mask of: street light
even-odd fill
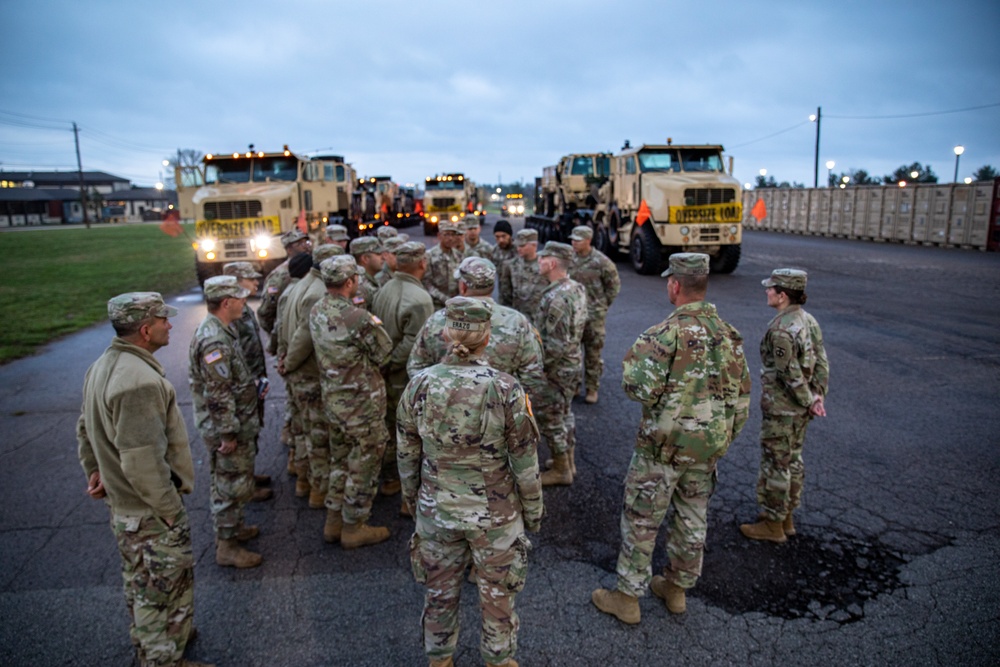
[[[915,170],[910,172],[910,175],[915,181],[919,176],[920,175],[918,171]]]
[[[956,157],[955,164],[955,169],[953,181],[957,183],[959,164],[960,157],[964,152],[964,146],[958,145],[953,148]]]
[[[817,110],[816,114],[810,115],[809,120],[816,123],[816,135],[814,157],[814,188],[818,188],[818,172],[819,162],[820,140],[821,112],[821,107],[817,107]]]
[[[765,168],[761,168],[759,171],[759,175],[762,176],[766,176],[767,172],[767,169]]]
[[[964,182],[966,184],[971,184],[973,181],[974,180],[970,177],[965,177]]]
[[[835,165],[835,161],[830,160],[825,163],[828,170],[828,188],[830,183],[832,175],[832,170]]]

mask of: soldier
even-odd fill
[[[140,665],[199,665],[181,659],[193,630],[193,553],[189,520],[180,496],[193,490],[194,470],[184,419],[178,406],[175,389],[165,377],[164,368],[152,354],[169,343],[170,318],[177,314],[176,309],[165,305],[159,292],[141,292],[118,295],[108,302],[108,314],[116,334],[107,350],[89,367],[84,382],[81,414],[77,424],[78,456],[88,481],[87,494],[96,499],[105,499],[121,557],[125,595],[130,621],[130,633]]]
[[[465,249],[463,253],[463,257],[477,256],[488,260],[492,258],[493,246],[487,242],[480,239],[481,229],[480,218],[475,216],[464,218],[462,223],[464,231],[464,235]]]
[[[396,264],[396,252],[406,241],[399,236],[388,239],[382,243],[382,254],[383,264],[382,268],[375,277],[377,283],[380,288],[384,286],[391,278],[395,270]]]
[[[719,318],[715,306],[704,301],[709,271],[709,256],[698,253],[671,254],[666,272],[669,301],[677,307],[667,319],[643,332],[624,358],[622,387],[629,398],[642,404],[642,415],[635,448],[626,478],[621,524],[622,542],[617,563],[617,590],[596,589],[591,600],[598,609],[632,625],[641,621],[638,600],[648,585],[674,615],[686,611],[686,589],[693,587],[701,572],[703,550],[706,537],[708,503],[715,488],[717,463],[747,421],[751,383],[739,331]],[[650,583],[651,563],[657,532],[671,506],[674,510],[667,546],[670,565]]]
[[[539,261],[541,274],[550,283],[543,293],[539,307],[537,321],[543,347],[544,369],[546,380],[542,394],[536,399],[538,424],[548,443],[553,456],[551,467],[543,473],[541,479],[543,485],[571,485],[575,474],[575,424],[571,406],[572,398],[578,391],[582,358],[581,342],[587,314],[586,292],[582,286],[568,277],[568,268],[573,260],[573,248],[566,244],[549,241],[541,252]]]
[[[491,259],[497,270],[498,277],[502,277],[508,264],[514,261],[518,255],[517,251],[513,243],[512,228],[509,222],[505,220],[500,220],[494,224],[494,237],[496,240]],[[510,307],[510,302],[502,304]]]
[[[457,282],[454,277],[454,273],[463,258],[462,252],[457,248],[462,238],[456,223],[442,221],[439,225],[439,243],[427,252],[427,270],[422,280],[424,287],[433,299],[434,309],[442,308],[447,299],[458,294]]]
[[[301,438],[296,444],[296,466],[297,470],[296,493],[299,498],[305,496],[308,487],[308,506],[314,509],[323,509],[328,488],[329,474],[329,431],[324,412],[319,372],[309,329],[309,315],[313,306],[326,292],[319,271],[320,263],[327,258],[344,254],[341,245],[323,244],[314,249],[312,269],[289,293],[289,299],[279,335],[279,373],[283,375],[292,397],[300,424]]]
[[[812,417],[826,417],[825,400],[828,384],[829,368],[821,330],[815,319],[802,308],[806,301],[807,272],[793,269],[777,269],[761,283],[766,287],[767,305],[777,310],[761,343],[762,414],[760,471],[756,489],[757,499],[762,509],[757,523],[740,525],[741,531],[747,538],[781,543],[796,533],[792,513],[800,504],[804,475],[802,452],[807,427]]]
[[[406,366],[411,351],[422,326],[434,311],[432,299],[422,285],[421,280],[427,269],[426,248],[421,242],[408,242],[397,250],[397,269],[392,279],[377,293],[372,311],[382,322],[393,343],[393,351],[385,371],[387,398],[386,420],[389,438],[383,459],[381,492],[385,495],[393,495],[400,490],[399,475],[396,462],[396,408],[403,390],[408,382]],[[409,509],[404,505],[400,510],[405,514]]]
[[[380,242],[384,244],[389,238],[399,237],[399,233],[397,229],[389,225],[383,225],[377,229],[376,235]]]
[[[355,305],[371,310],[371,305],[380,286],[376,280],[375,276],[383,267],[382,249],[380,241],[375,237],[360,237],[350,242],[350,252],[357,264],[362,270],[356,295],[353,297]]]
[[[389,538],[388,528],[367,526],[378,483],[378,476],[388,436],[385,424],[386,399],[385,384],[378,368],[387,362],[392,351],[392,341],[377,318],[353,303],[362,276],[352,256],[340,256],[325,260],[321,265],[321,276],[328,292],[311,309],[309,324],[319,369],[325,414],[330,426],[330,468],[329,487],[325,500],[327,515],[323,533],[328,544],[340,540],[343,547],[348,549],[381,542]]]
[[[447,337],[452,347],[442,362],[417,373],[406,388],[398,410],[399,465],[405,502],[416,509],[416,528],[409,544],[414,579],[427,587],[422,622],[425,652],[432,667],[451,667],[459,632],[458,612],[464,572],[470,561],[474,564],[482,614],[480,652],[488,666],[514,666],[518,620],[513,601],[525,582],[530,542],[523,531],[538,531],[543,509],[536,450],[538,434],[525,393],[514,377],[489,367],[481,358],[490,337],[492,307],[486,300],[457,297],[447,301]]]
[[[241,318],[232,324],[237,331],[240,346],[252,376],[257,380],[258,385],[268,385],[266,362],[260,336],[260,326],[252,309],[245,303]],[[261,276],[250,262],[231,262],[223,265],[223,274],[236,277],[239,285],[249,291],[251,295],[257,293]],[[263,501],[273,497],[273,491],[267,487],[271,482],[270,476],[254,474],[255,489],[253,501]],[[263,426],[264,404],[262,400],[259,404],[261,425]]]
[[[571,278],[584,286],[587,296],[588,314],[583,336],[585,391],[585,403],[592,404],[597,403],[599,385],[604,366],[602,354],[606,336],[605,326],[608,310],[620,291],[620,280],[616,266],[606,255],[591,246],[593,232],[589,226],[577,226],[571,232],[571,244],[576,254],[569,272]]]
[[[544,389],[545,379],[542,362],[542,351],[539,335],[526,316],[513,309],[494,303],[492,296],[496,281],[496,269],[490,260],[477,257],[466,257],[460,265],[457,271],[460,296],[479,299],[492,305],[490,340],[483,354],[483,359],[493,368],[510,374],[517,378],[529,396],[538,394]],[[440,362],[448,352],[448,340],[444,337],[447,320],[445,308],[435,312],[422,327],[410,353],[407,368],[410,378],[419,371]]]
[[[336,245],[340,246],[343,250],[347,250],[350,239],[347,228],[339,224],[330,224],[325,228],[326,236],[324,243]]]
[[[517,232],[515,243],[519,257],[507,265],[506,272],[501,274],[500,299],[502,304],[512,307],[526,315],[535,325],[539,325],[537,318],[538,308],[542,293],[550,282],[540,274],[537,250],[538,244],[538,232],[533,229],[523,229]]]
[[[278,299],[277,312],[275,319],[274,334],[270,337],[268,352],[273,355],[277,355],[278,332],[282,330],[282,321],[287,315],[288,296],[293,287],[305,276],[309,273],[312,266],[312,260],[311,253],[305,253],[296,256],[289,261],[288,271],[291,279],[287,287]],[[301,423],[294,404],[291,391],[286,391],[284,423],[281,436],[281,442],[289,447],[287,471],[290,476],[297,476],[298,471],[295,461],[295,454],[296,442],[302,441]],[[302,495],[308,494],[308,483]]]
[[[265,282],[260,304],[257,311],[260,326],[271,335],[274,329],[278,300],[291,281],[288,270],[289,263],[294,256],[311,252],[311,242],[308,236],[296,228],[281,235],[281,241],[287,255],[287,259],[270,273]]]
[[[253,474],[257,438],[260,426],[258,408],[258,383],[251,373],[242,353],[236,331],[230,325],[241,317],[249,291],[239,286],[234,276],[216,276],[205,281],[204,292],[208,313],[195,332],[189,350],[189,375],[196,424],[209,452],[211,481],[210,504],[217,542],[216,561],[218,565],[245,568],[258,566],[262,560],[261,555],[246,550],[240,544],[259,535],[258,527],[244,525],[245,506],[252,499],[254,490]],[[265,385],[260,391],[261,400],[267,392]]]

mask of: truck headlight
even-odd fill
[[[690,231],[688,227],[686,226],[682,226],[679,230],[682,236],[688,236]]]
[[[203,239],[200,243],[202,249],[208,252],[214,251],[216,247],[216,242],[212,239]]]
[[[270,237],[266,235],[258,235],[254,240],[256,250],[264,250],[268,249],[271,241]]]
[[[432,217],[431,215],[431,222],[433,223],[437,223],[439,220],[437,215],[433,215]]]
[[[738,227],[735,225],[731,225],[729,229],[731,235],[735,236],[736,235],[738,231]]]
[[[457,215],[452,215],[451,218],[451,222],[458,222],[459,220],[459,216]]]

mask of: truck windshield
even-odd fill
[[[723,165],[720,152],[716,149],[682,149],[680,153],[684,172],[719,172],[723,171]]]
[[[671,150],[663,151],[643,151],[638,154],[639,165],[642,172],[680,171],[680,165],[677,159],[675,151]]]
[[[210,184],[233,183],[246,183],[250,181],[250,160],[244,159],[223,159],[219,160],[214,160],[206,164],[206,183]]]
[[[438,181],[427,181],[425,187],[426,190],[464,190],[464,181],[453,180],[449,181]]]
[[[573,159],[571,170],[571,175],[581,175],[588,176],[593,174],[593,158],[590,156],[578,156]]]
[[[296,181],[298,177],[298,160],[294,158],[282,157],[265,157],[253,159],[253,180],[256,182],[279,181]]]
[[[606,177],[610,175],[610,157],[606,156],[600,156],[596,158],[597,168],[597,175]]]

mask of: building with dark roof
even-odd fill
[[[29,187],[40,188],[59,188],[80,189],[80,173],[75,171],[8,171],[0,170],[0,189]],[[120,190],[126,190],[131,188],[131,183],[126,179],[99,171],[83,171],[82,175],[85,188],[90,192],[105,194]]]

